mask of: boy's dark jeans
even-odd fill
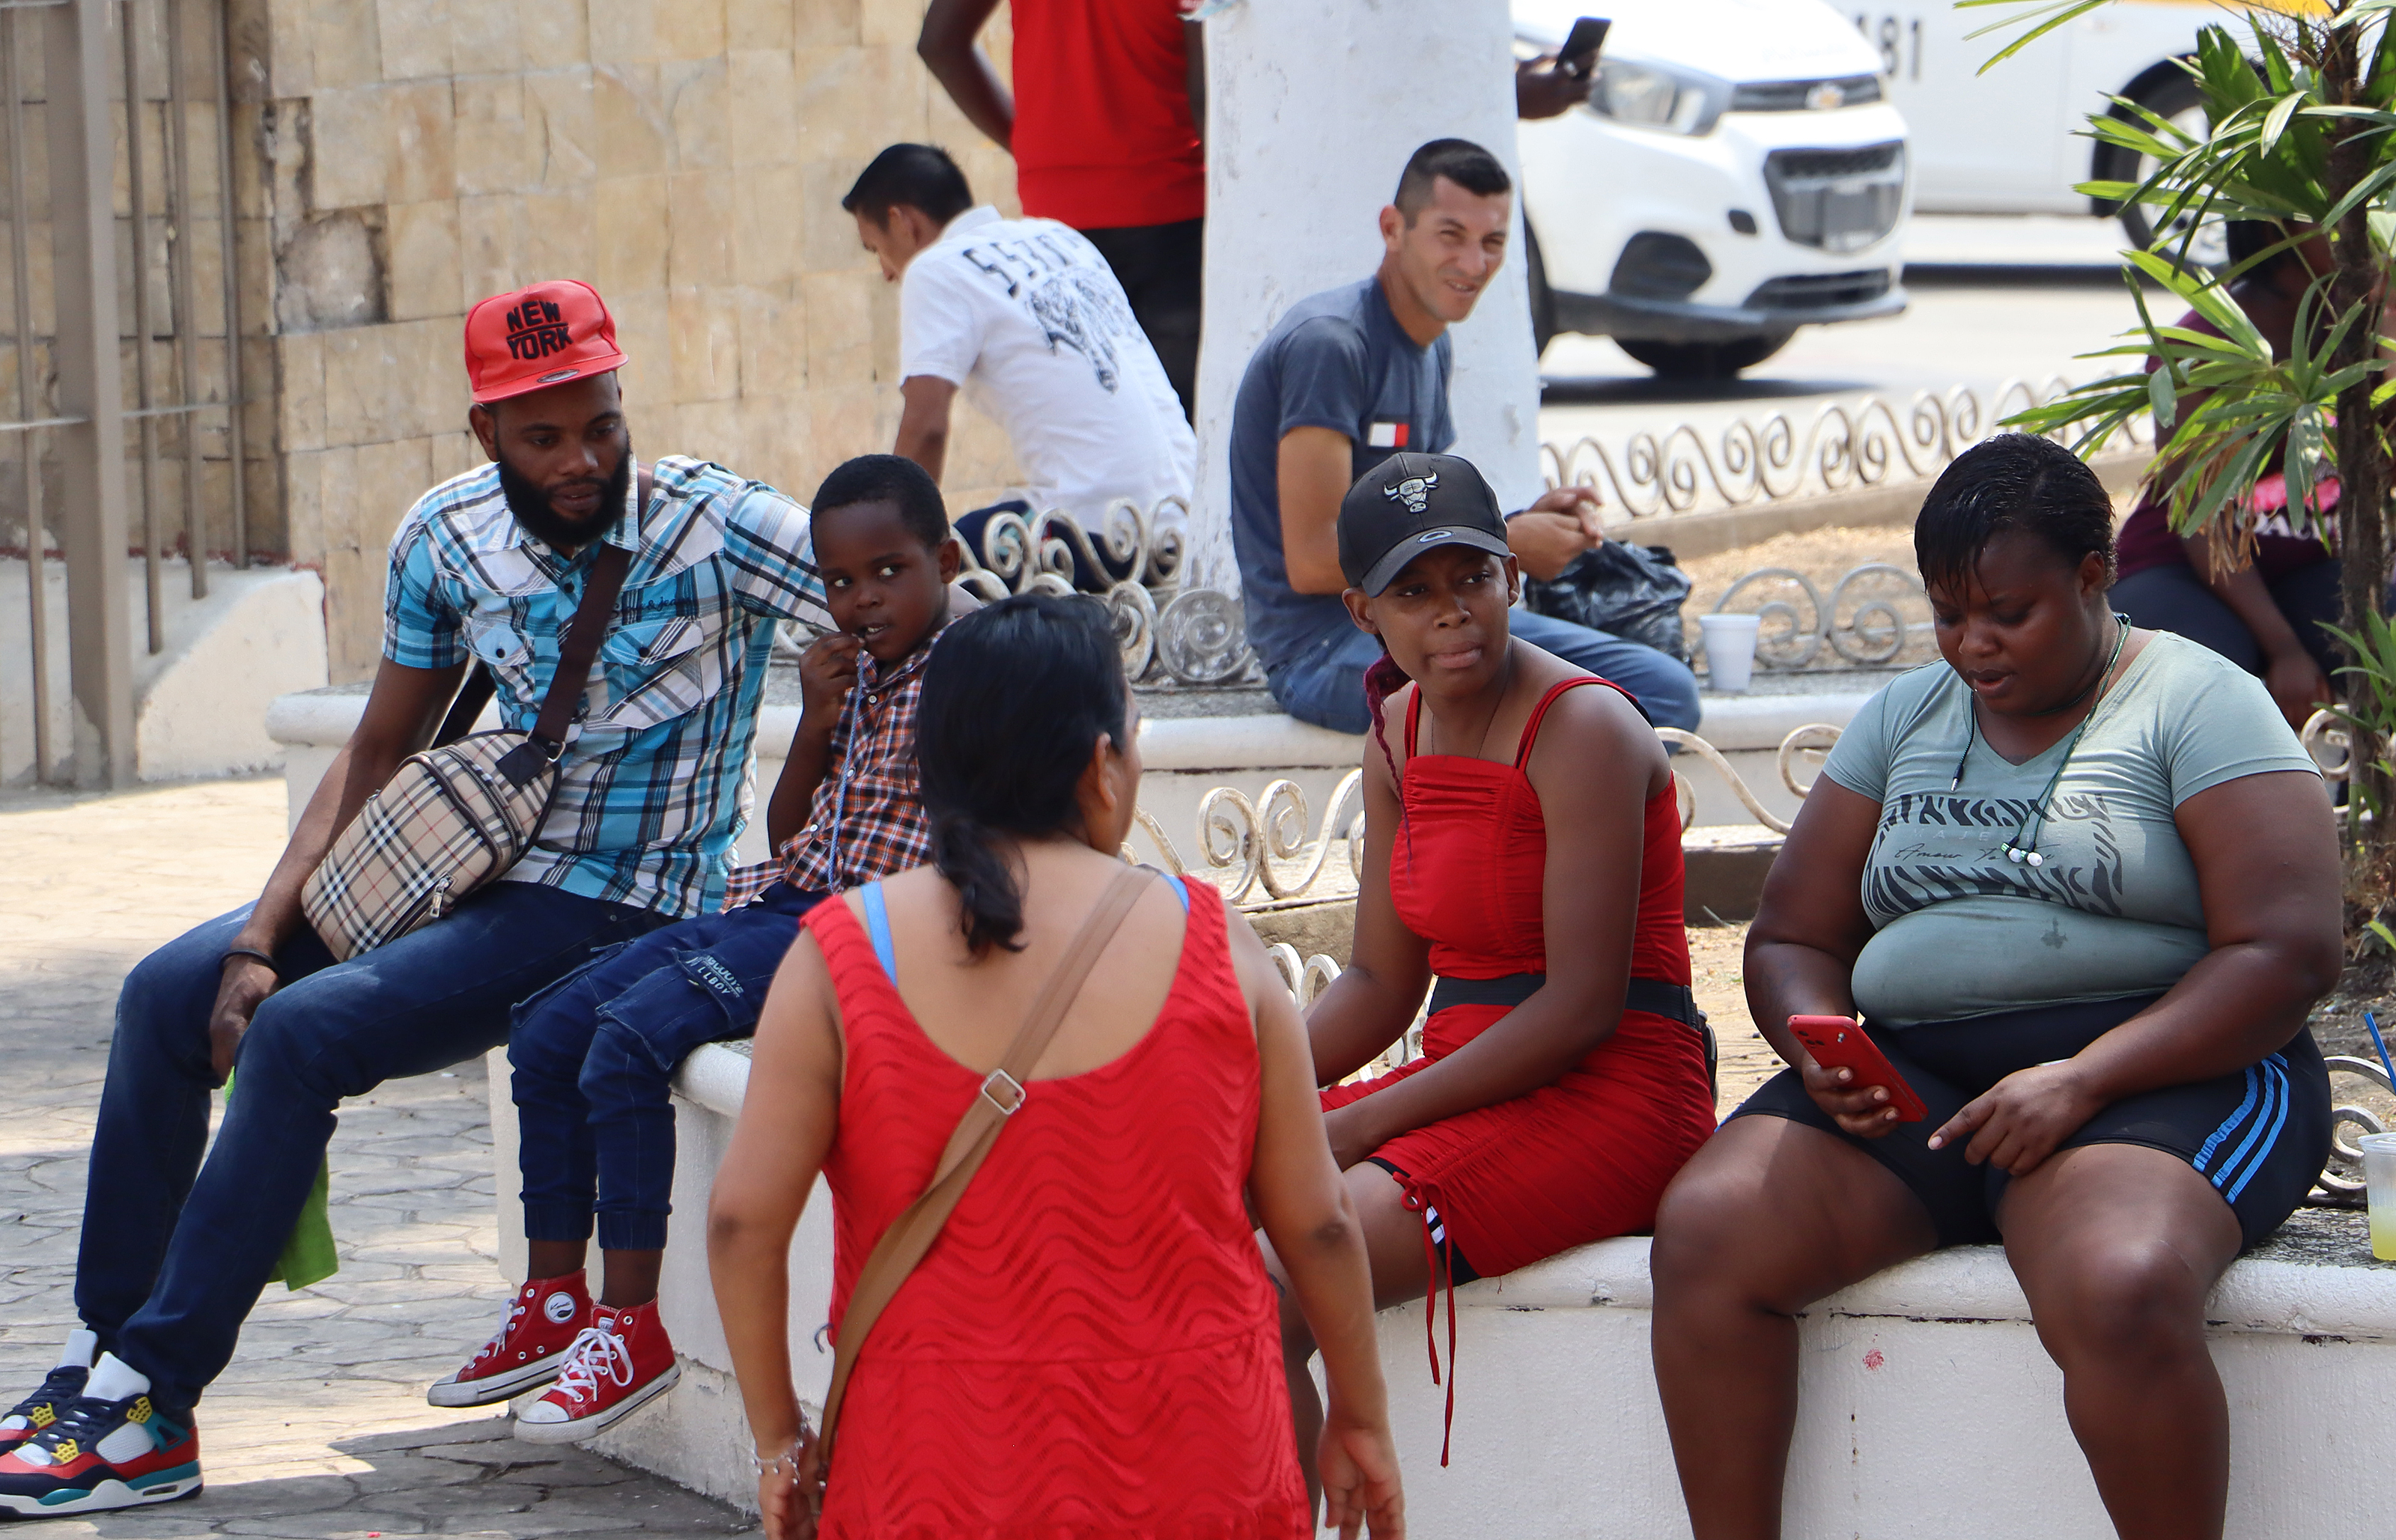
[[[157,1405],[185,1412],[232,1359],[241,1325],[286,1243],[322,1162],[340,1102],[396,1077],[432,1072],[473,1057],[505,1040],[512,1007],[592,955],[666,922],[667,917],[528,883],[499,882],[452,915],[347,962],[337,963],[305,927],[276,958],[285,985],[260,1005],[236,1054],[238,1089],[211,1149],[206,1145],[212,1087],[209,1029],[225,953],[251,912],[249,905],[196,927],[139,962],[121,989],[89,1169],[74,1292],[78,1312],[104,1347],[150,1379]]]
[[[752,1035],[767,989],[807,910],[825,896],[777,882],[746,907],[685,921],[625,943],[523,1003],[510,1039],[526,1237],[535,1241],[587,1241],[596,1215],[599,1244],[605,1250],[659,1250],[666,1243],[675,1147],[670,1081],[686,1055],[707,1042]]]

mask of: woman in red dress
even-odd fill
[[[1378,724],[1364,760],[1366,853],[1351,962],[1311,1011],[1308,1025],[1327,1132],[1365,1232],[1377,1304],[1388,1306],[1516,1268],[1577,1245],[1649,1227],[1662,1188],[1715,1126],[1705,1034],[1690,996],[1677,798],[1664,750],[1634,701],[1617,687],[1508,634],[1507,613],[1519,581],[1494,495],[1471,464],[1455,457],[1400,454],[1366,474],[1345,498],[1338,524],[1348,605],[1358,626],[1381,637],[1389,656],[1368,679]],[[1283,1310],[1285,1361],[1303,1451],[1317,1412],[1307,1362],[1316,1344],[1300,1311]],[[1370,1081],[1338,1085],[1398,1040],[1431,991],[1422,1057]]]
[[[854,1540],[1144,1535],[1211,1540],[1303,1540],[1314,1532],[1279,1377],[1274,1293],[1253,1237],[1248,1204],[1275,1245],[1293,1303],[1323,1335],[1334,1411],[1319,1444],[1331,1522],[1351,1537],[1368,1514],[1376,1537],[1404,1533],[1358,1222],[1327,1153],[1302,1026],[1259,940],[1207,883],[1158,879],[1138,897],[1067,1012],[961,1201],[865,1338],[847,1387],[823,1497],[821,1533]],[[720,1311],[761,1461],[760,1502],[773,1540],[809,1533],[792,1481],[805,1435],[788,1363],[787,1255],[795,1222],[819,1169],[833,1191],[835,1326],[874,1243],[928,1184],[938,1158],[1088,913],[1119,873],[1139,778],[1135,710],[1105,613],[1090,600],[1026,595],[955,621],[926,665],[917,732],[922,791],[935,826],[935,862],[818,906],[780,970],[761,1018],[747,1098],[711,1203],[710,1255]]]

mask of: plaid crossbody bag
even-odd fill
[[[560,658],[532,733],[505,730],[452,736],[471,723],[489,690],[480,670],[461,691],[436,746],[408,757],[338,836],[301,890],[304,913],[334,958],[344,961],[442,918],[471,894],[500,877],[531,847],[553,800],[566,726],[588,679],[630,560],[624,549],[606,545],[598,555],[562,644]]]

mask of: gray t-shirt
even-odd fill
[[[2100,701],[2033,833],[2043,866],[2014,863],[2003,854],[2065,752],[2070,737],[2018,766],[2008,763],[1975,734],[1959,789],[1950,790],[1969,728],[1969,689],[1943,661],[1909,671],[1870,698],[1830,751],[1822,773],[1882,807],[1861,888],[1874,933],[1853,969],[1857,1006],[1880,1023],[1899,1027],[2056,1003],[2123,997],[2168,989],[2209,949],[2196,872],[2173,817],[2179,803],[2230,779],[2274,771],[2317,772],[2260,682],[2203,646],[2169,633],[2156,633]]]
[[[1427,347],[1418,346],[1397,323],[1377,277],[1304,299],[1291,307],[1251,358],[1237,393],[1229,449],[1231,529],[1243,586],[1248,641],[1269,669],[1286,661],[1324,638],[1353,630],[1342,602],[1337,594],[1299,594],[1289,586],[1283,549],[1278,491],[1278,446],[1285,434],[1300,426],[1326,427],[1351,438],[1351,481],[1402,448],[1429,454],[1447,451],[1455,437],[1447,401],[1453,339],[1444,332]]]

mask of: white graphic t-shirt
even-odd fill
[[[1095,534],[1111,501],[1121,497],[1150,510],[1168,495],[1188,498],[1194,491],[1195,443],[1178,399],[1106,259],[1080,232],[1052,219],[1005,219],[987,205],[961,214],[907,266],[900,286],[900,378],[929,376],[948,380],[1008,433],[1035,511],[1061,506]]]

